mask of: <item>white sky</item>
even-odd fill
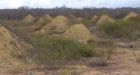
[[[22,6],[26,6],[36,8],[52,8],[57,6],[59,7],[64,5],[68,7],[76,8],[80,8],[88,6],[89,7],[109,7],[113,8],[120,7],[140,7],[140,0],[0,0],[0,9],[7,8],[17,8]]]

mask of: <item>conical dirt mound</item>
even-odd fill
[[[0,49],[14,49],[14,47],[17,48],[17,47],[21,48],[18,46],[16,47],[14,46],[10,43],[15,42],[17,42],[15,38],[14,38],[12,34],[11,36],[11,32],[9,32],[6,28],[1,25],[0,26],[0,41],[1,41],[0,45]]]
[[[39,18],[36,22],[34,26],[32,26],[33,31],[37,31],[38,32],[41,28],[42,30],[42,27],[51,22],[52,18],[50,15],[47,14]]]
[[[25,22],[34,22],[35,18],[30,14],[26,16],[25,17],[22,21]]]
[[[42,17],[40,17],[38,21],[35,23],[41,25],[46,23],[47,21]]]
[[[68,19],[66,17],[62,16],[58,16],[53,19],[52,20],[52,24],[60,24],[61,25],[68,24]]]
[[[69,26],[69,21],[66,17],[62,16],[58,16],[54,18],[53,18],[50,23],[46,25],[40,30],[42,33],[51,32],[61,33],[65,31]]]
[[[73,26],[72,26],[67,30],[66,31],[63,35],[64,38],[73,39],[71,40],[76,40],[83,43],[87,43],[87,42],[95,39],[92,35],[90,31],[89,32],[88,28],[84,27],[86,26],[82,24],[77,24]]]
[[[23,51],[25,51],[25,48],[20,44],[21,42],[17,39],[18,37],[13,34],[3,26],[1,24],[0,27],[0,65],[1,67],[0,68],[5,69],[6,67],[10,67],[6,69],[10,69],[11,67],[11,69],[15,68],[15,67],[20,65],[23,64],[18,58],[19,57],[21,57],[25,54],[27,53]],[[1,74],[1,70],[0,72]]]
[[[90,21],[94,23],[97,21],[98,17],[99,16],[94,15],[91,19]]]
[[[96,24],[99,25],[109,22],[114,22],[114,20],[112,18],[107,15],[102,15],[99,20],[98,20]]]
[[[48,21],[51,21],[53,19],[50,15],[46,14],[45,16],[44,14],[44,19]]]
[[[135,18],[139,16],[138,14],[134,12],[130,12],[124,19],[126,21],[127,20],[131,20],[129,19]]]
[[[49,15],[45,15],[41,17],[40,17],[38,21],[37,20],[37,24],[46,24],[52,20],[52,17]]]
[[[77,17],[73,15],[69,15],[69,19],[71,24],[77,24],[82,22],[83,20],[83,18],[81,17]]]

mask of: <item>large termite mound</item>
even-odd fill
[[[23,64],[20,59],[20,58],[24,57],[24,54],[26,57],[26,51],[28,46],[29,48],[29,44],[28,44],[23,41],[18,38],[20,37],[18,37],[13,33],[8,30],[8,29],[1,25],[0,26],[0,63],[1,61],[0,65],[4,65],[0,67],[3,67],[1,68],[10,67],[8,68],[12,67],[10,68],[21,65],[22,64]]]
[[[134,12],[130,12],[129,14],[124,17],[124,19],[125,21],[130,20],[133,18],[136,18],[140,15]]]
[[[70,28],[66,30],[66,31],[63,35],[63,37],[69,39],[76,40],[83,43],[87,43],[88,41],[95,40],[95,38],[88,29],[89,28],[84,27],[86,26],[82,24],[77,24],[70,27]]]
[[[47,14],[39,18],[37,22],[35,23],[40,24],[45,24],[51,21],[52,19],[53,18],[49,15]]]
[[[54,18],[53,18],[49,24],[46,24],[42,29],[41,28],[39,32],[42,33],[63,33],[69,26],[69,22],[68,18],[67,18],[63,16],[58,16]]]
[[[27,23],[34,22],[35,18],[30,14],[26,16],[25,16],[23,20],[21,21],[25,22],[29,22]]]
[[[98,20],[96,24],[99,25],[110,22],[114,22],[114,18],[113,20],[110,16],[106,15],[102,15],[99,20]]]

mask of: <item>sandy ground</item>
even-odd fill
[[[138,61],[138,60],[140,56],[140,51],[135,50],[135,51],[132,49],[123,48],[119,48],[117,52],[117,54],[115,54],[110,64],[111,65],[109,65],[105,67],[92,67],[86,72],[84,72],[80,75],[140,75],[140,61]]]
[[[99,66],[92,64],[95,62],[95,58],[90,58],[82,60],[78,62],[76,63],[78,64],[72,65],[66,65],[64,68],[60,69],[55,69],[45,70],[44,68],[34,67],[34,65],[29,65],[24,68],[26,69],[19,70],[21,69],[16,68],[18,69],[10,69],[7,67],[4,68],[3,64],[4,63],[0,63],[0,75],[140,75],[140,48],[131,48],[123,47],[119,47],[118,49],[117,47],[117,51],[116,53],[113,57],[110,64],[106,66]],[[2,62],[2,60],[0,60],[0,62]]]

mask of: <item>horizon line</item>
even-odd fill
[[[59,7],[46,8],[38,7],[33,8],[35,7],[22,6],[21,7],[15,8],[0,8],[0,10],[3,9],[62,9],[60,8],[67,9],[87,9],[85,8],[90,9],[114,9],[127,8],[133,8],[131,9],[135,8],[133,9],[137,8],[140,8],[140,7],[89,7],[75,8],[63,6]]]

